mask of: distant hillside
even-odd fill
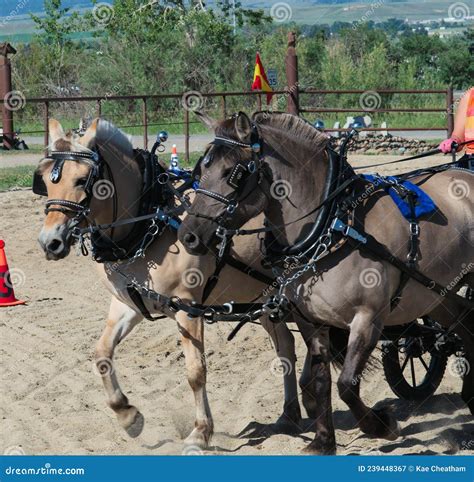
[[[286,20],[306,25],[329,24],[336,22],[372,21],[376,23],[385,21],[390,18],[396,18],[406,20],[410,22],[429,21],[438,21],[449,17],[449,9],[453,4],[453,0],[367,0],[363,2],[359,0],[283,0],[290,5],[291,11]],[[43,0],[0,0],[0,17],[15,16],[6,23],[0,22],[0,42],[4,40],[26,42],[34,31],[34,25],[30,18],[28,13],[40,13],[43,9]],[[241,0],[242,5],[247,8],[262,9],[268,14],[277,0]],[[91,0],[63,0],[63,5],[78,10],[90,9],[93,5]],[[211,8],[215,0],[207,0],[206,5]],[[114,0],[108,0],[112,5]]]
[[[16,0],[0,0],[0,17],[7,16],[13,11],[17,8],[19,14],[24,14],[29,12],[36,13],[43,11],[43,0],[24,0],[24,2]],[[73,7],[77,8],[90,7],[93,3],[89,0],[64,0],[62,4],[66,7]],[[21,3],[25,3],[24,9],[18,8],[18,7]]]
[[[297,1],[286,0],[289,5],[296,8],[323,5],[331,5],[352,4],[365,3],[370,5],[371,1],[365,2],[358,0],[295,0]],[[260,8],[269,9],[275,2],[271,0],[240,0],[243,6],[249,8]],[[452,2],[448,0],[444,2],[437,0],[421,0],[417,2],[408,2],[405,0],[384,0],[382,4],[400,4],[401,8],[404,3],[416,3],[426,8],[428,4],[439,3],[445,3],[448,7]],[[8,16],[10,12],[15,10],[20,2],[17,0],[0,0],[0,17]],[[25,4],[24,13],[32,12],[37,13],[43,11],[43,0],[24,0]],[[88,8],[92,6],[92,0],[63,0],[64,7],[72,7],[77,9]],[[207,0],[206,4],[210,6],[215,2]],[[107,2],[113,4],[113,0]]]

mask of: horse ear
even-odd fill
[[[65,133],[61,125],[56,119],[50,118],[48,123],[48,127],[50,139],[51,144],[52,144],[58,140],[63,138],[65,137]]]
[[[97,132],[97,129],[98,123],[100,119],[99,118],[95,118],[85,132],[84,135],[79,138],[78,142],[83,146],[90,149],[94,146]]]
[[[196,111],[194,112],[200,121],[207,127],[211,130],[215,130],[217,123],[218,122],[203,112],[199,111]]]
[[[246,143],[250,143],[252,131],[252,124],[250,118],[244,112],[239,112],[235,119],[235,127],[237,135],[240,141]]]

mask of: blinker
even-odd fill
[[[244,177],[248,171],[247,167],[243,164],[241,163],[237,163],[232,170],[227,180],[227,184],[235,189],[239,189],[244,178]]]
[[[34,173],[32,191],[36,194],[42,196],[46,196],[48,195],[47,190],[47,188],[43,180],[42,174],[40,174],[39,169],[36,169]]]

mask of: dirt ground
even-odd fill
[[[0,238],[5,240],[8,259],[17,281],[16,295],[27,301],[27,305],[0,309],[1,416],[0,451],[22,450],[27,454],[182,454],[183,440],[193,428],[194,400],[185,376],[184,360],[175,324],[172,320],[143,321],[117,350],[116,367],[124,392],[146,418],[144,432],[136,439],[130,439],[118,424],[112,411],[107,407],[100,377],[93,372],[92,350],[102,330],[110,299],[105,289],[97,283],[91,260],[73,254],[59,262],[46,261],[35,241],[43,220],[43,200],[28,191],[0,193]],[[305,419],[302,433],[295,435],[277,434],[272,426],[282,409],[282,380],[269,369],[275,355],[269,338],[261,327],[246,326],[232,343],[225,340],[232,327],[227,322],[207,327],[208,375],[208,392],[216,430],[209,453],[232,454],[298,454],[312,437],[310,420]],[[461,381],[449,364],[437,394],[422,403],[410,403],[397,399],[388,386],[380,370],[367,376],[362,385],[362,396],[366,403],[392,406],[402,427],[402,436],[394,442],[371,440],[355,428],[352,416],[333,390],[333,404],[339,454],[444,454],[449,453],[474,454],[474,420],[460,398]],[[303,342],[297,337],[299,371],[305,354]],[[375,162],[375,157],[358,157],[360,163]]]

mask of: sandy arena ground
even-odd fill
[[[110,299],[105,289],[97,282],[91,260],[71,254],[67,259],[57,262],[46,262],[36,241],[43,220],[43,200],[28,191],[0,193],[0,238],[5,240],[10,267],[20,277],[15,294],[27,301],[28,305],[0,309],[1,416],[0,451],[20,447],[27,454],[182,454],[183,440],[191,431],[194,421],[194,400],[185,376],[184,360],[175,324],[172,320],[145,321],[122,343],[116,353],[116,367],[124,392],[143,413],[146,420],[144,431],[137,439],[130,439],[118,424],[112,411],[107,407],[100,377],[93,372],[92,350],[102,330]],[[305,419],[302,434],[292,436],[275,433],[271,424],[279,417],[282,404],[282,380],[268,369],[275,356],[270,340],[262,328],[246,326],[232,343],[224,341],[231,328],[227,322],[207,327],[208,375],[208,392],[216,430],[209,453],[234,454],[298,454],[312,437],[309,420]],[[474,420],[460,398],[461,380],[448,366],[443,382],[435,395],[423,403],[409,403],[395,398],[380,372],[369,375],[362,385],[362,397],[368,404],[391,404],[402,427],[402,436],[394,442],[367,439],[356,427],[351,414],[333,390],[333,404],[339,454],[367,454],[379,450],[385,454],[474,454]],[[299,370],[306,350],[297,336]],[[361,164],[376,162],[376,157],[357,156]]]

